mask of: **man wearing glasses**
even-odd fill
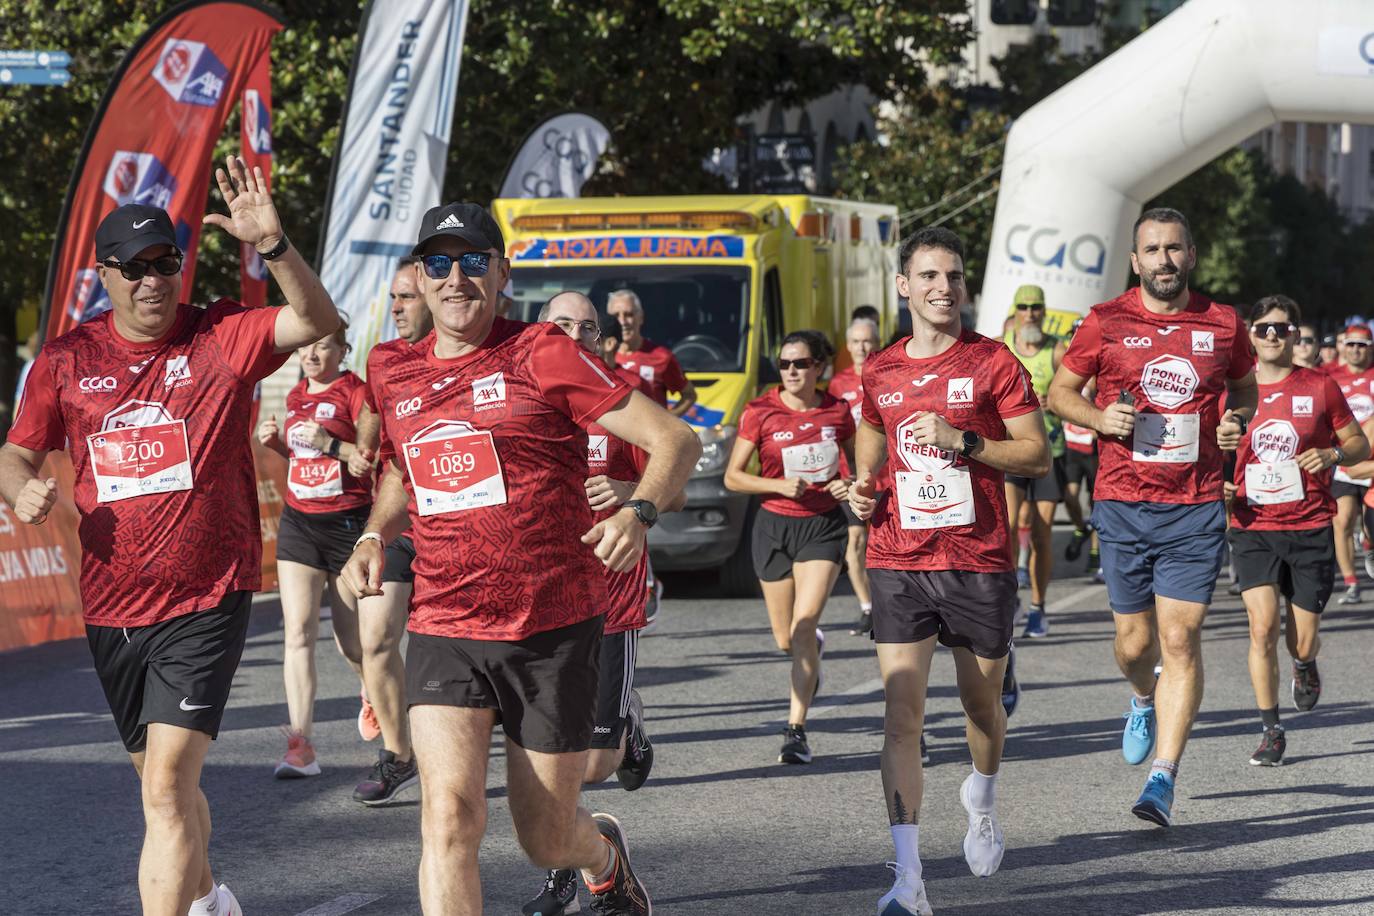
[[[1341,334],[1341,362],[1330,368],[1330,375],[1337,382],[1355,417],[1367,434],[1374,430],[1374,390],[1370,390],[1374,382],[1372,336],[1369,327],[1363,324],[1350,324]],[[1337,509],[1334,522],[1337,563],[1346,589],[1338,599],[1338,605],[1356,605],[1361,598],[1355,563],[1355,537],[1361,526],[1361,503],[1370,485],[1370,479],[1354,479],[1343,467],[1336,467],[1331,482],[1331,493],[1336,498]]]
[[[1117,663],[1134,689],[1121,748],[1127,763],[1140,764],[1158,747],[1144,789],[1131,810],[1137,817],[1168,827],[1178,766],[1203,693],[1201,630],[1222,561],[1226,524],[1221,451],[1236,449],[1258,402],[1248,329],[1235,310],[1190,291],[1187,280],[1198,255],[1185,217],[1176,210],[1161,208],[1145,211],[1135,224],[1131,260],[1141,285],[1091,309],[1077,332],[1049,390],[1050,406],[1061,418],[1099,432],[1099,469],[1094,490],[1093,524],[1100,536],[1103,567],[1115,621]],[[1081,391],[1096,376],[1097,392],[1091,403]],[[1155,666],[1162,659],[1162,672],[1156,684]]]
[[[497,296],[510,275],[501,229],[483,207],[452,203],[426,212],[413,254],[421,259],[416,276],[434,321],[434,333],[390,358],[372,387],[382,420],[379,458],[392,465],[343,575],[349,586],[362,596],[380,594],[385,544],[409,525],[415,553],[406,675],[412,740],[423,788],[420,896],[426,913],[479,913],[482,905],[477,853],[486,825],[486,772],[493,727],[505,732],[510,811],[519,840],[537,867],[581,869],[597,910],[642,916],[651,912],[646,890],[631,868],[624,833],[611,815],[592,815],[577,806],[591,744],[606,590],[603,566],[622,572],[637,563],[658,510],[683,488],[701,451],[696,435],[629,387],[556,327],[507,320],[496,315]],[[587,496],[587,435],[582,427],[592,421],[650,455],[635,491],[612,516],[594,524]]]
[[[23,523],[43,524],[57,497],[57,480],[39,476],[48,451],[68,448],[75,472],[75,501],[81,516],[83,614],[96,669],[126,749],[140,776],[146,830],[138,878],[144,913],[240,914],[240,907],[224,885],[215,886],[209,863],[210,815],[198,782],[210,742],[217,734],[246,637],[251,593],[260,587],[261,547],[254,467],[249,437],[254,386],[283,363],[289,352],[332,333],[340,322],[329,295],[282,229],[262,172],[231,156],[215,177],[231,214],[204,218],[260,252],[289,305],[251,310],[225,299],[202,309],[182,303],[181,258],[171,219],[162,209],[139,205],[120,206],[100,221],[95,238],[100,277],[113,309],[45,345],[29,376],[23,400],[0,456],[0,493]]]

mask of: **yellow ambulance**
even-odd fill
[[[698,400],[686,417],[701,437],[705,450],[689,486],[686,510],[666,516],[650,535],[654,567],[663,570],[720,570],[722,585],[733,594],[757,588],[749,556],[748,529],[755,505],[748,496],[727,492],[722,478],[744,404],[779,380],[775,360],[786,332],[813,328],[828,334],[841,354],[851,314],[859,305],[876,308],[884,343],[898,331],[899,310],[894,280],[900,236],[896,207],[798,195],[722,195],[704,196],[496,200],[491,207],[504,232],[512,265],[513,318],[533,321],[544,302],[560,290],[578,290],[588,295],[604,315],[608,293],[627,288],[637,293],[645,310],[644,336],[670,348],[697,390]]]

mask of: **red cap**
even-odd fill
[[[1367,339],[1374,339],[1374,334],[1368,326],[1363,324],[1353,324],[1348,326],[1344,329],[1343,334],[1347,337],[1354,335],[1362,336]]]

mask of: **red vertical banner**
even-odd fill
[[[253,65],[242,95],[241,113],[242,157],[250,172],[255,167],[261,168],[270,190],[272,138],[270,56],[262,53]],[[258,307],[266,304],[268,271],[266,265],[252,245],[241,243],[241,301],[245,306]]]
[[[50,261],[42,329],[49,340],[109,308],[109,301],[95,274],[93,238],[97,224],[109,211],[128,202],[154,205],[167,210],[176,229],[178,244],[186,254],[183,289],[192,290],[195,259],[208,192],[214,145],[223,132],[229,112],[239,100],[259,66],[267,66],[271,37],[283,27],[273,11],[251,0],[191,0],[166,13],[132,47],[111,80],[74,169]]]

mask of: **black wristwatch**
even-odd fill
[[[332,458],[339,458],[342,441],[337,437],[331,439],[331,442],[327,451],[327,455]]]
[[[979,445],[982,440],[981,436],[975,432],[971,431],[963,431],[962,436],[963,446],[960,452],[961,457],[969,457],[973,451]]]
[[[633,499],[625,502],[622,507],[632,509],[637,519],[646,529],[654,526],[658,519],[658,511],[656,506],[650,501],[642,499]]]
[[[272,261],[277,259],[284,255],[290,247],[290,243],[287,236],[283,234],[280,240],[273,248],[266,252],[259,252],[259,256],[265,261]]]

